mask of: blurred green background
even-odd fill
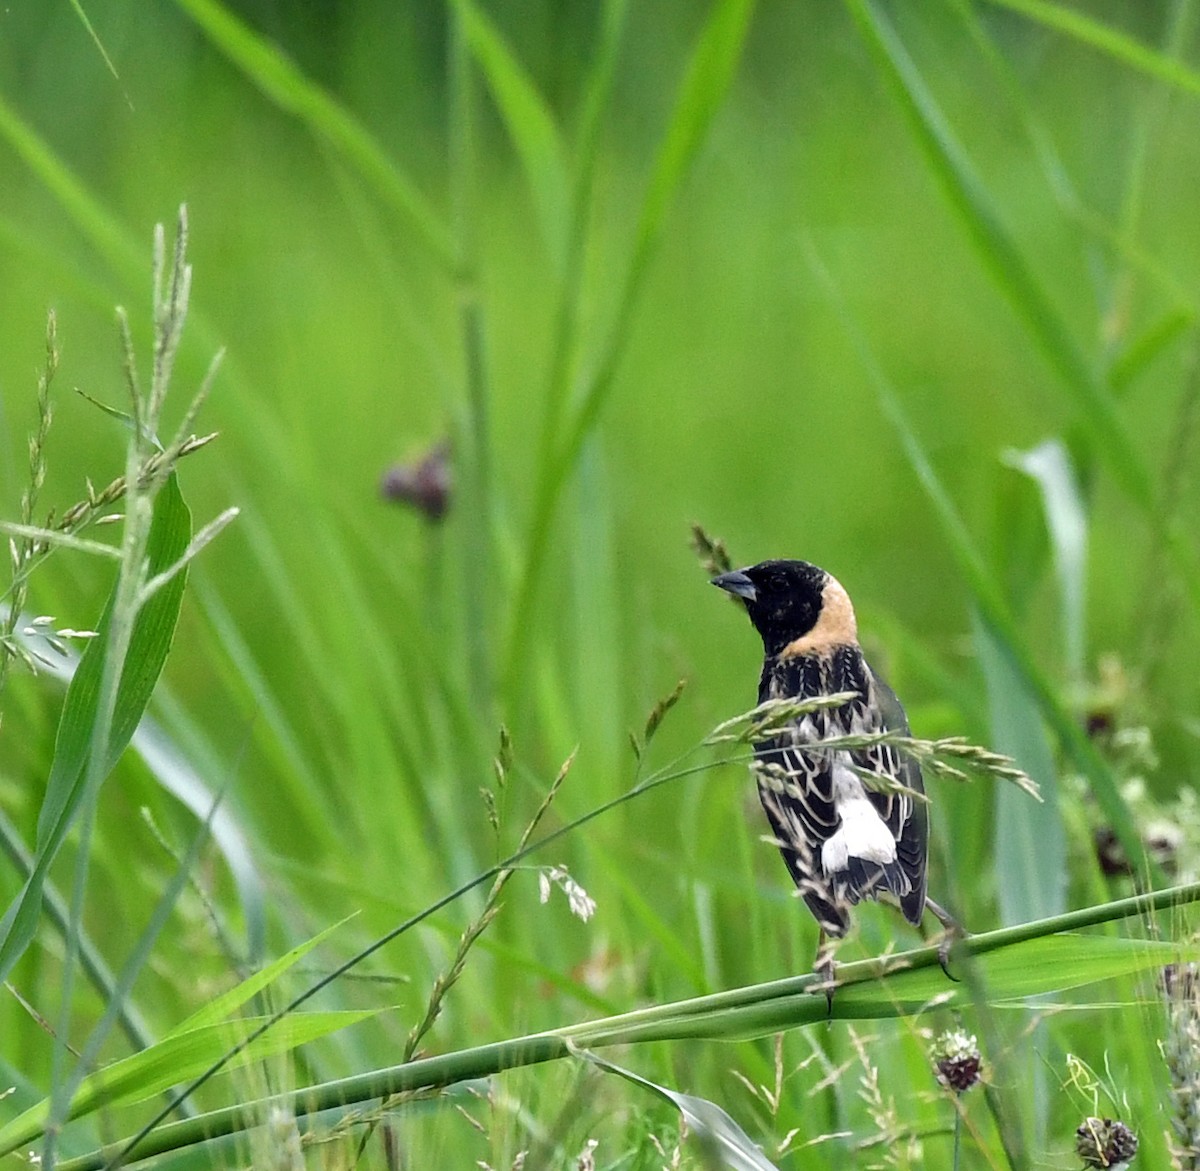
[[[199,522],[234,504],[243,516],[196,564],[157,714],[213,789],[224,785],[264,885],[270,951],[361,909],[334,946],[344,955],[507,852],[564,757],[580,751],[551,817],[566,820],[629,788],[636,774],[627,736],[681,677],[690,682],[650,753],[661,764],[753,701],[760,650],[746,621],[710,589],[688,544],[692,521],[726,540],[736,563],[801,556],[833,571],[856,599],[865,647],[905,700],[917,735],[962,735],[1046,762],[1052,749],[1029,678],[999,683],[981,667],[989,588],[1013,620],[996,653],[1028,657],[1074,721],[1115,708],[1116,728],[1148,728],[1161,765],[1141,770],[1161,801],[1189,784],[1197,759],[1195,282],[1200,259],[1195,11],[1191,3],[973,4],[581,4],[528,0],[477,8],[469,48],[454,3],[92,2],[9,5],[0,16],[0,398],[6,515],[17,515],[48,307],[56,309],[62,349],[44,502],[60,511],[122,471],[122,430],[73,389],[119,406],[124,392],[113,305],[127,306],[147,361],[150,230],[188,204],[195,287],[173,404],[180,413],[218,346],[228,353],[200,426],[221,438],[183,465],[181,487]],[[731,766],[668,785],[596,822],[538,862],[566,861],[600,907],[586,928],[519,878],[448,1012],[438,1047],[807,969],[815,935],[767,846],[745,770]],[[117,963],[137,935],[169,859],[137,811],[149,805],[168,840],[186,844],[195,824],[134,759],[105,788],[88,924]],[[981,930],[1000,919],[995,791],[936,783],[932,886]],[[399,1013],[314,1063],[318,1073],[364,1067],[402,1039],[463,924],[450,912],[374,965]],[[4,806],[31,835],[61,694],[48,680],[13,685],[0,734]],[[159,1028],[178,1019],[230,972],[200,900],[186,902],[142,993]],[[1059,798],[1051,761],[1049,813],[1015,813],[1048,873],[1031,877],[1074,903],[1104,895],[1080,789]],[[1068,451],[1088,547],[1075,610],[1064,599],[1041,493],[1012,457],[1050,439]],[[61,553],[34,582],[30,608],[79,629],[96,623],[108,570]],[[440,525],[380,496],[382,474],[451,438],[454,498]],[[518,766],[505,791],[499,849],[481,800],[501,722],[513,730]],[[240,949],[253,924],[216,849],[201,876]],[[28,1016],[4,1007],[14,1062],[44,1083],[47,1041]],[[976,580],[918,474],[923,453],[979,558]],[[678,1048],[660,1060],[722,1086],[727,1058]],[[54,947],[23,962],[22,989],[53,987]],[[860,946],[874,951],[900,928],[870,908]],[[349,985],[337,1003],[380,1004],[377,987]],[[438,229],[421,229],[404,200],[415,191]],[[1082,654],[1067,645],[1072,613],[1085,615]],[[1105,50],[1086,43],[1088,26],[1116,34]],[[432,1143],[468,1143],[443,1119]],[[1099,24],[1053,28],[1064,11]]]

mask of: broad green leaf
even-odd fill
[[[45,877],[73,823],[84,796],[84,779],[89,765],[115,591],[115,586],[93,640],[89,642],[67,691],[56,740],[54,758],[39,818],[35,867],[0,924],[0,978],[5,978],[36,935]],[[121,670],[106,759],[101,764],[101,776],[107,776],[130,741],[148,703],[169,651],[186,582],[186,569],[178,573],[148,599],[136,617],[126,658]],[[172,474],[157,494],[147,546],[148,577],[165,571],[182,557],[191,537],[191,516]]]
[[[1042,497],[1047,530],[1050,538],[1061,595],[1066,662],[1068,678],[1078,683],[1082,681],[1085,667],[1085,646],[1087,530],[1087,518],[1083,499],[1067,448],[1059,440],[1048,440],[1027,452],[1011,452],[1006,454],[1006,462],[1028,475],[1038,484]]]
[[[115,594],[110,597],[97,630],[99,636],[89,641],[69,686],[56,739],[55,755],[38,824],[38,846],[43,849],[67,808],[88,758]],[[123,668],[104,770],[111,770],[131,739],[141,719],[169,652],[186,583],[186,570],[178,574],[148,600],[139,611]],[[171,475],[157,495],[147,547],[147,579],[166,570],[181,558],[191,537],[191,516],[178,487],[177,477]]]
[[[168,1038],[214,1024],[224,1020],[253,997],[273,983],[286,971],[347,922],[348,918],[330,926],[315,936],[290,950],[281,957],[215,998],[169,1033]]]
[[[471,52],[486,77],[489,88],[520,158],[529,184],[545,242],[555,271],[561,274],[564,268],[569,205],[569,186],[564,149],[552,112],[532,80],[490,18],[471,0],[456,0],[455,7],[462,20]]]
[[[265,1018],[248,1018],[238,1021],[209,1024],[183,1032],[175,1032],[152,1047],[110,1065],[83,1079],[71,1103],[68,1118],[78,1118],[99,1110],[135,1103],[161,1093],[203,1071],[243,1036],[253,1031]],[[383,1009],[293,1013],[247,1046],[236,1061],[245,1064],[292,1050],[297,1047],[374,1016]],[[0,1129],[0,1155],[7,1154],[39,1138],[48,1115],[49,1100],[44,1100]]]
[[[574,1048],[573,1052],[590,1063],[640,1086],[665,1099],[679,1110],[687,1125],[690,1139],[698,1144],[706,1165],[732,1168],[736,1171],[777,1171],[776,1165],[767,1160],[758,1147],[726,1111],[709,1100],[671,1090],[584,1049]]]

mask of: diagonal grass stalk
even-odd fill
[[[447,1087],[512,1069],[571,1057],[572,1046],[595,1048],[679,1039],[719,1039],[762,1034],[826,1020],[828,1011],[818,976],[810,973],[788,978],[462,1050],[303,1089],[284,1096],[278,1101],[298,1118],[399,1093]],[[962,954],[976,958],[1083,928],[1171,910],[1200,899],[1200,882],[1089,907],[1051,918],[970,937],[958,944]],[[99,1171],[248,1130],[264,1118],[271,1102],[250,1102],[150,1130],[140,1136],[61,1164],[62,1171]],[[894,979],[901,974],[937,969],[939,962],[937,947],[924,947],[905,953],[841,965],[832,1010],[835,1017],[843,1015],[838,1003],[854,988]],[[876,1012],[891,1015],[897,1011],[885,992],[873,1001]]]
[[[732,763],[730,758],[688,766],[681,763],[699,748],[728,744],[747,744],[774,727],[804,712],[844,702],[845,694],[764,704],[718,725],[701,743],[675,761],[635,784],[630,789],[533,842],[523,839],[518,850],[407,919],[310,986],[261,1023],[179,1092],[174,1101],[186,1100],[273,1027],[343,975],[430,916],[486,882],[507,873],[526,858],[604,814],[667,783],[708,770],[716,764]],[[919,964],[907,956],[882,959],[882,969],[847,966],[849,983],[864,979],[899,966],[926,967],[937,955],[936,949],[925,949]],[[116,1168],[137,1152],[171,1111],[170,1103],[134,1134],[109,1165]],[[776,985],[778,996],[807,994],[817,977],[810,974]],[[985,752],[978,768],[1011,779],[1011,762]],[[615,1019],[639,1027],[656,1024],[655,1009]],[[700,1012],[707,1013],[724,1002],[703,997]],[[999,934],[1000,943],[1019,942],[1024,936]],[[982,955],[989,948],[975,939],[971,947]],[[911,751],[923,742],[913,741],[901,750]],[[928,754],[937,747],[926,742],[921,750]],[[565,772],[561,770],[550,792],[555,790]],[[962,746],[956,745],[957,756],[962,757]],[[831,739],[823,742],[826,746],[839,742]]]

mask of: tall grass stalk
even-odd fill
[[[452,220],[456,241],[455,277],[461,340],[465,421],[458,446],[461,466],[465,468],[463,577],[466,638],[469,662],[469,689],[475,706],[486,724],[492,706],[491,616],[495,608],[494,593],[493,518],[495,514],[490,417],[492,392],[488,382],[485,323],[478,269],[476,174],[477,168],[476,91],[478,86],[463,17],[458,8],[451,8],[448,73],[450,94],[448,135]]]
[[[32,526],[39,494],[46,476],[46,449],[52,418],[50,389],[60,361],[55,313],[50,311],[47,320],[45,365],[37,383],[38,425],[29,443],[29,482],[21,498],[20,515],[22,526]],[[15,637],[18,624],[24,609],[28,588],[28,579],[36,559],[37,543],[33,536],[26,534],[9,537],[11,580],[7,595],[8,608],[0,632],[0,696],[2,696],[12,661],[18,657],[28,666],[37,668],[31,656]]]
[[[127,320],[119,310],[129,396],[130,437],[126,452],[125,519],[117,580],[96,653],[101,653],[95,694],[84,701],[91,707],[73,716],[86,741],[74,740],[60,729],[59,750],[65,760],[82,749],[79,765],[65,764],[57,778],[52,774],[39,819],[37,856],[23,890],[4,917],[0,965],[6,973],[33,939],[42,902],[46,874],[73,821],[79,824],[80,834],[67,921],[57,1045],[53,1046],[50,1110],[42,1155],[43,1167],[54,1167],[58,1133],[68,1109],[73,1081],[66,1073],[70,1053],[66,1042],[75,1010],[74,986],[83,938],[82,923],[99,789],[133,729],[114,730],[127,670],[157,674],[158,667],[130,662],[140,615],[153,597],[182,572],[190,558],[232,518],[232,510],[202,531],[175,561],[154,566],[149,554],[155,526],[155,502],[184,446],[192,440],[187,430],[207,389],[207,379],[194,405],[184,414],[184,430],[171,442],[152,474],[146,475],[160,425],[161,412],[186,316],[191,272],[186,263],[186,212],[181,210],[174,255],[168,270],[162,228],[156,231],[154,273],[154,350],[152,379],[147,393],[140,391]],[[41,451],[49,421],[47,378],[41,395],[39,439],[35,439],[33,487],[40,486]],[[38,543],[53,538],[52,530],[44,530],[29,542],[19,568],[25,576],[38,553]],[[26,529],[32,516],[32,492],[21,510]],[[125,993],[118,988],[109,1012],[114,1020]],[[62,727],[66,729],[73,700],[69,692]]]

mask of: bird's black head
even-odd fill
[[[762,638],[766,655],[775,655],[792,642],[810,634],[821,619],[826,586],[834,581],[827,572],[807,562],[791,560],[769,560],[748,568],[727,573],[712,579],[712,584],[741,599],[754,626]]]

